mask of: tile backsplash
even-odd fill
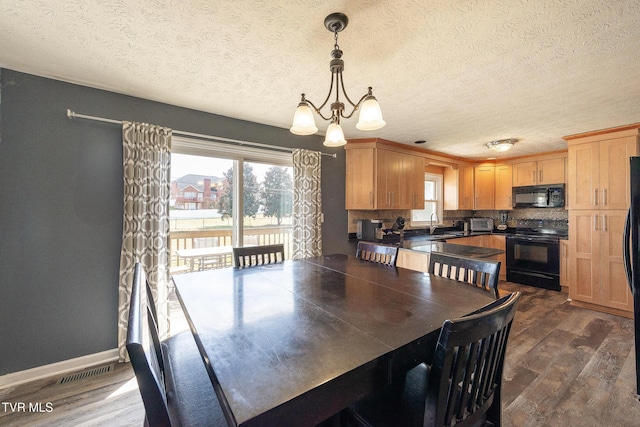
[[[516,209],[508,211],[493,210],[479,211],[464,210],[454,211],[444,211],[443,220],[445,224],[449,224],[453,221],[459,221],[474,217],[492,218],[497,225],[500,219],[501,213],[507,213],[508,217],[507,223],[510,227],[527,226],[532,226],[539,221],[549,222],[555,227],[566,227],[568,223],[568,211],[563,208],[554,208],[536,209],[532,208],[530,209]],[[353,233],[357,232],[357,220],[362,219],[382,219],[384,222],[384,228],[390,228],[397,217],[402,215],[406,220],[406,228],[412,228],[409,220],[411,212],[408,210],[378,210],[374,211],[366,210],[362,211],[354,210],[348,211],[348,232]]]

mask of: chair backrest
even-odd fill
[[[494,298],[498,299],[498,290],[499,274],[501,263],[500,261],[496,261],[472,258],[461,257],[439,253],[432,252],[430,256],[428,272],[431,275],[440,276],[459,281],[469,283],[482,288],[491,292]]]
[[[374,262],[390,266],[396,266],[398,247],[373,243],[371,242],[360,241],[357,246],[356,257],[363,260]]]
[[[442,327],[427,384],[424,425],[443,426],[461,426],[472,425],[485,416],[496,425],[500,425],[500,392],[505,354],[509,334],[521,293],[517,292],[504,297],[472,315],[457,319],[446,320]],[[494,399],[499,399],[493,407]]]
[[[157,426],[167,426],[171,425],[166,399],[164,372],[163,368],[159,360],[162,360],[161,349],[157,328],[153,314],[147,302],[146,289],[143,288],[143,274],[141,266],[137,264],[134,271],[129,312],[126,346],[139,387],[145,409],[148,425]]]
[[[271,245],[254,246],[235,248],[233,250],[234,266],[237,268],[242,268],[253,267],[261,265],[283,262],[285,257],[283,244],[275,244]]]
[[[157,326],[158,320],[157,311],[153,296],[152,290],[148,280],[141,265],[138,263],[136,266],[137,269],[139,265],[143,276],[143,280],[145,284],[147,300],[147,303],[153,317],[154,321]]]

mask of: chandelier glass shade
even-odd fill
[[[344,69],[344,63],[341,58],[343,53],[338,46],[338,33],[346,27],[348,22],[347,16],[341,13],[333,13],[325,18],[324,24],[327,29],[334,33],[335,42],[334,49],[331,53],[332,57],[330,68],[332,74],[329,92],[323,103],[318,107],[312,102],[306,99],[305,94],[301,94],[301,100],[295,112],[291,132],[298,135],[308,135],[315,134],[318,130],[315,124],[314,112],[324,120],[331,122],[327,129],[324,145],[334,147],[345,145],[346,141],[340,122],[341,118],[350,119],[356,111],[360,109],[359,120],[356,125],[358,129],[367,131],[380,129],[386,124],[382,117],[381,109],[376,99],[373,95],[371,86],[368,88],[368,92],[355,103],[349,98],[344,87],[342,73]],[[326,106],[335,91],[335,98],[330,105],[330,115],[325,116],[321,110]],[[345,105],[341,100],[341,91],[343,97],[352,108],[351,113],[345,114]]]

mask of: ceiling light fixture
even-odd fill
[[[493,141],[489,142],[486,144],[487,148],[491,149],[494,151],[499,152],[503,152],[509,150],[514,144],[517,140],[512,138],[510,139],[506,139]]]
[[[359,122],[355,126],[361,130],[376,130],[381,128],[386,124],[382,117],[380,106],[372,93],[372,87],[368,87],[368,93],[361,97],[357,103],[353,103],[347,94],[344,85],[342,73],[344,69],[344,63],[341,58],[343,53],[338,46],[338,33],[345,29],[349,21],[347,16],[341,13],[334,13],[327,16],[324,21],[325,28],[334,33],[334,49],[331,53],[332,59],[330,63],[330,68],[332,75],[329,93],[320,107],[316,107],[312,102],[305,98],[305,94],[301,94],[301,100],[295,112],[291,132],[298,135],[310,135],[316,133],[318,129],[315,124],[312,108],[323,119],[331,122],[327,129],[324,146],[335,147],[345,145],[346,141],[340,123],[340,118],[349,119],[360,108]],[[320,111],[328,103],[335,86],[335,101],[330,104],[331,115],[327,117]],[[340,101],[340,88],[344,97],[353,108],[350,114],[345,114],[345,104]]]

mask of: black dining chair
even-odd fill
[[[363,260],[379,263],[387,266],[391,266],[395,267],[397,259],[398,247],[388,245],[384,245],[370,242],[360,241],[357,246],[356,257]]]
[[[501,389],[504,361],[508,338],[520,296],[517,292],[500,299],[471,315],[457,319],[447,320],[443,324],[431,365],[423,363],[408,372],[404,381],[393,383],[374,395],[365,398],[349,408],[348,415],[349,424],[364,426],[427,426],[431,427],[454,426],[458,427],[490,425],[501,426]]]
[[[253,246],[233,248],[234,267],[238,268],[245,268],[281,262],[283,262],[285,257],[283,244],[272,244],[274,245]]]
[[[141,267],[137,264],[134,271],[131,293],[126,346],[137,381],[145,410],[145,426],[227,426],[225,416],[217,398],[192,334],[188,331],[176,335],[166,340],[160,341],[156,324],[146,291],[143,287],[144,275]]]
[[[432,275],[440,276],[474,285],[490,292],[497,299],[499,296],[498,290],[499,276],[501,262],[497,261],[463,257],[434,252],[430,254],[428,273]]]

